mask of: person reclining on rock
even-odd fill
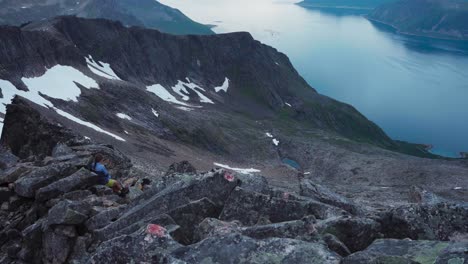
[[[106,185],[107,187],[112,188],[113,192],[119,194],[126,195],[124,194],[128,193],[128,189],[122,187],[121,183],[116,180],[112,179],[104,164],[105,162],[104,158],[102,154],[96,154],[94,158],[94,162],[91,165],[91,171],[97,174],[98,176],[98,183],[102,185]]]

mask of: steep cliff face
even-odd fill
[[[143,28],[126,28],[119,23],[102,20],[90,20],[73,17],[62,17],[30,24],[23,27],[1,27],[0,53],[3,59],[0,63],[0,86],[6,103],[15,93],[66,116],[88,122],[87,127],[96,125],[118,140],[132,136],[125,133],[137,131],[148,136],[180,141],[213,151],[233,154],[251,152],[251,156],[258,156],[258,150],[268,157],[270,145],[255,149],[251,149],[251,140],[276,129],[291,133],[303,130],[318,130],[320,134],[327,133],[394,149],[399,148],[382,130],[363,116],[352,107],[316,93],[298,74],[286,56],[252,38],[248,33],[202,36],[174,36]]]
[[[85,0],[81,1],[67,0],[40,0],[36,1],[24,0],[18,1],[6,0],[0,2],[0,24],[19,25],[32,21],[38,21],[62,15],[75,15],[79,17],[90,18],[102,18],[120,21],[125,25],[132,26],[142,26],[157,29],[163,32],[175,34],[213,34],[209,27],[193,21],[178,10],[171,8],[153,0]]]
[[[369,18],[392,26],[402,33],[416,35],[447,39],[468,40],[468,2],[463,0],[402,0],[383,5],[375,9],[369,16]]]

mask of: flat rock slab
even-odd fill
[[[210,237],[196,244],[176,250],[171,254],[174,258],[182,260],[188,263],[209,263],[213,264],[266,263],[298,264],[299,263],[321,263],[336,264],[340,263],[341,257],[333,252],[329,251],[325,245],[318,243],[312,243],[298,240],[283,238],[274,238],[259,240],[237,234],[232,234],[225,236]]]
[[[343,260],[343,264],[353,264],[357,263],[364,264],[373,264],[377,263],[382,264],[406,263],[411,264],[417,263],[452,264],[465,264],[468,259],[467,251],[468,247],[468,242],[452,242],[430,241],[418,240],[420,241],[413,241],[408,239],[404,240],[388,239],[381,239],[376,241],[364,251],[358,252],[351,255]]]
[[[329,217],[349,214],[341,209],[318,202],[312,200],[306,201],[290,200],[287,194],[280,198],[275,198],[268,195],[247,191],[239,187],[233,191],[227,202],[219,219],[229,221],[238,220],[243,224],[249,226],[257,224],[261,218],[265,218],[274,223],[297,220],[309,215],[312,215],[319,219],[325,219]]]

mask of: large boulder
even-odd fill
[[[79,189],[83,189],[89,187],[98,183],[98,179],[97,175],[84,168],[82,168],[73,174],[69,176],[52,183],[42,188],[37,191],[35,196],[37,201],[45,201],[50,199],[55,198],[66,193]]]
[[[28,101],[20,97],[16,96],[8,106],[4,122],[4,129],[0,140],[1,144],[11,149],[12,153],[22,159],[32,156],[40,157],[51,156],[53,148],[60,142],[65,142],[76,137],[71,131],[41,115],[38,111],[33,108]]]
[[[319,233],[324,234],[331,234],[337,238],[346,245],[347,248],[352,252],[360,251],[366,248],[376,239],[382,237],[380,224],[374,220],[368,218],[354,217],[334,217],[336,218],[331,218],[321,221],[315,226]]]
[[[42,237],[43,257],[43,263],[51,263],[56,264],[66,263],[67,259],[73,248],[75,240],[77,234],[74,226],[58,226],[54,228],[48,228],[44,233]]]
[[[0,173],[0,185],[11,183],[15,182],[16,181],[24,175],[31,172],[32,170],[37,168],[35,168],[30,166],[26,166],[21,165],[13,167],[12,167]]]
[[[409,238],[416,240],[450,240],[452,236],[466,235],[468,232],[468,205],[445,203],[439,203],[437,204],[416,204],[404,205],[391,210],[382,216],[379,220],[382,225],[382,231],[385,235],[385,237],[402,239]]]
[[[283,238],[272,238],[259,240],[237,234],[229,234],[231,235],[211,237],[193,245],[176,250],[171,254],[174,258],[182,260],[188,263],[210,263],[214,264],[255,263],[279,263],[286,264],[309,263],[323,263],[336,264],[340,263],[340,256],[328,250],[326,246],[320,243],[314,243],[291,239]]]
[[[192,201],[206,198],[213,202],[216,207],[220,209],[224,206],[225,202],[238,183],[236,179],[225,179],[223,170],[204,175],[201,179],[193,179],[187,182],[182,181],[172,185],[154,195],[146,199],[136,200],[132,203],[128,210],[121,214],[117,220],[104,228],[97,231],[98,236],[102,239],[106,240],[114,236],[116,232],[137,222],[143,221],[149,216],[157,216],[168,212],[178,207],[188,204]]]
[[[173,259],[169,254],[173,251],[183,246],[172,239],[167,229],[161,226],[154,224],[148,224],[147,226],[129,235],[120,236],[102,243],[92,256],[88,263],[92,264],[97,263],[113,263],[117,264],[138,263],[153,263],[157,264],[170,263],[178,263],[169,261]]]
[[[18,179],[15,183],[15,192],[20,196],[28,198],[34,198],[37,190],[54,182],[62,178],[70,175],[76,171],[77,169],[73,164],[69,163],[58,163],[56,164],[52,164],[48,166],[36,168],[29,173]]]
[[[259,193],[247,191],[238,186],[232,193],[227,202],[222,212],[220,219],[228,221],[238,220],[245,225],[255,225],[262,219],[266,219],[272,223],[276,223],[300,219],[305,216],[312,215],[319,219],[325,219],[333,216],[346,215],[347,213],[341,209],[311,200],[304,201],[290,200],[287,195],[282,198],[277,198],[267,195]]]
[[[445,201],[444,199],[433,193],[418,186],[413,186],[410,188],[409,195],[409,201],[413,203],[428,204],[437,204]]]
[[[344,197],[332,191],[331,190],[308,179],[302,179],[300,182],[300,195],[312,198],[321,202],[335,206],[343,209],[354,215],[362,214],[362,209],[351,201]]]
[[[214,218],[219,216],[220,212],[220,208],[216,206],[216,204],[207,198],[203,198],[196,201],[191,202],[187,204],[174,209],[167,213],[175,222],[176,224],[180,226],[180,230],[184,236],[184,241],[178,241],[184,244],[190,244],[194,239],[194,231],[197,225],[202,222],[206,218]]]
[[[171,164],[168,170],[165,175],[167,176],[177,174],[196,174],[197,172],[196,168],[189,162],[187,161],[180,161],[182,162],[178,162]]]
[[[86,203],[82,202],[76,202],[67,200],[63,200],[50,209],[48,214],[47,221],[47,225],[78,225],[84,223],[88,219],[91,209],[90,205]]]
[[[407,239],[403,240],[389,239],[379,239],[366,249],[366,250],[352,254],[343,260],[342,264],[353,264],[357,263],[364,264],[393,264],[397,263],[406,264],[415,264],[419,263],[424,264],[428,263],[441,264],[461,264],[466,263],[468,243],[467,242],[461,243],[433,241],[426,241],[422,240],[418,241],[414,241]]]

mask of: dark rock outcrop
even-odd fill
[[[376,241],[364,251],[353,254],[343,260],[342,264],[352,264],[356,263],[369,264],[379,263],[384,264],[402,263],[403,264],[430,263],[444,264],[457,263],[464,263],[466,260],[466,250],[468,247],[467,243],[442,242],[438,241],[426,241],[422,240],[418,241],[389,239],[376,240]]]
[[[0,2],[0,24],[21,25],[32,21],[36,21],[62,15],[75,15],[80,17],[93,18],[104,18],[119,21],[126,25],[154,28],[164,32],[175,34],[214,34],[208,26],[197,23],[193,21],[178,10],[162,4],[157,1],[147,0],[140,0],[136,2],[135,0],[87,0],[77,1],[55,0],[49,1],[40,0],[29,2],[7,1]]]
[[[315,183],[308,179],[302,179],[300,183],[300,195],[308,197],[325,203],[330,204],[343,209],[354,215],[362,214],[363,213],[362,209],[355,204],[344,197],[337,194],[325,187]]]
[[[301,240],[272,238],[262,240],[258,240],[236,234],[226,236],[214,237],[208,238],[197,244],[177,250],[172,253],[173,256],[189,263],[202,263],[206,262],[215,263],[280,263],[288,264],[305,263],[340,263],[340,257],[336,254],[329,251],[323,244],[300,241]]]
[[[28,158],[32,155],[40,157],[51,156],[54,147],[60,142],[66,142],[75,136],[70,131],[58,125],[46,120],[39,112],[29,106],[27,102],[17,96],[7,108],[8,113],[5,118],[4,123],[4,127],[0,142],[3,146],[7,146],[12,152],[15,155],[22,159]]]
[[[380,220],[382,227],[382,231],[386,237],[393,238],[408,238],[416,240],[440,240],[447,241],[453,236],[460,234],[467,234],[468,232],[468,209],[466,205],[447,203],[439,203],[437,204],[405,205],[391,210],[383,216]]]

